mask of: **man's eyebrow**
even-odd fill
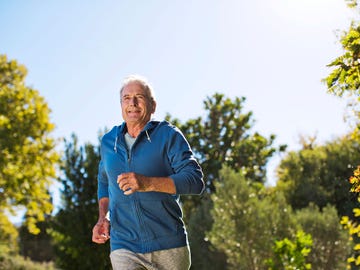
[[[125,94],[121,97],[124,98],[132,96],[141,97],[146,97],[146,95],[141,93],[138,93],[133,95],[127,94]]]

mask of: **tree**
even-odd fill
[[[360,140],[360,21],[353,21],[347,31],[343,31],[340,36],[340,40],[344,53],[331,62],[331,63],[327,66],[333,68],[329,75],[325,78],[323,80],[327,87],[328,92],[340,97],[348,96],[350,101],[349,104],[348,102],[352,117],[349,118],[349,122],[353,124],[354,130],[353,136],[358,138]],[[359,0],[345,0],[350,8],[356,9],[359,13]]]
[[[345,229],[347,229],[351,240],[353,243],[353,248],[350,256],[347,261],[347,265],[348,269],[358,269],[360,265],[360,207],[354,207],[353,212],[356,220],[352,220],[347,216],[343,216],[341,222]],[[352,186],[351,191],[355,193],[357,197],[358,202],[360,202],[360,167],[359,165],[355,171],[354,170],[354,175],[350,177],[350,182]]]
[[[0,55],[0,210],[0,232],[9,232],[9,228],[5,227],[10,225],[8,220],[7,213],[13,214],[21,207],[26,208],[26,224],[31,233],[38,233],[40,229],[36,228],[36,222],[44,220],[44,216],[52,212],[52,203],[49,188],[56,175],[56,167],[59,157],[55,150],[55,141],[50,135],[54,128],[54,124],[50,120],[50,110],[46,102],[37,90],[25,85],[26,69],[23,65],[19,65],[15,60],[8,61],[6,55]]]
[[[305,208],[312,202],[322,209],[324,207],[329,204],[336,207],[339,216],[346,215],[352,215],[352,209],[357,203],[355,196],[349,196],[350,185],[348,180],[360,159],[360,144],[349,136],[345,136],[322,145],[290,152],[282,159],[277,170],[278,179],[277,184],[277,188],[283,190],[288,202],[294,210]]]
[[[294,242],[287,238],[279,241],[275,241],[275,245],[273,248],[275,254],[276,260],[269,259],[268,263],[270,267],[269,270],[281,269],[288,270],[304,270],[311,269],[311,264],[306,262],[306,258],[311,250],[312,243],[312,239],[310,234],[306,234],[301,230],[297,232]]]
[[[211,228],[214,221],[210,213],[210,212],[213,207],[213,202],[209,199],[204,199],[198,207],[194,208],[190,218],[188,222],[188,226],[189,240],[191,248],[192,262],[191,269],[197,269],[195,270],[204,269],[227,269],[226,254],[222,250],[217,248],[217,246],[212,244],[209,239],[206,235]]]
[[[53,217],[48,216],[45,221],[37,223],[37,227],[40,229],[40,233],[35,235],[30,233],[24,225],[19,228],[19,237],[20,255],[26,258],[30,259],[35,262],[50,262],[54,260],[54,255],[52,246],[51,242],[52,242],[51,236],[47,233],[50,223],[50,219]]]
[[[214,221],[211,229],[206,235],[213,246],[226,254],[228,265],[220,269],[267,269],[267,265],[275,269],[308,269],[309,265],[318,270],[337,269],[344,269],[344,262],[349,250],[348,240],[339,223],[339,219],[335,206],[325,206],[322,210],[312,203],[307,207],[297,211],[293,211],[290,205],[286,202],[283,192],[276,188],[266,188],[259,184],[254,185],[251,181],[245,179],[241,172],[237,173],[225,167],[220,174],[224,181],[216,183],[216,192],[211,195],[214,205],[211,214]],[[310,245],[309,239],[314,245]],[[302,235],[297,234],[304,231]]]
[[[329,205],[325,206],[322,210],[314,204],[310,204],[307,208],[304,208],[296,212],[294,217],[297,223],[305,233],[311,235],[313,244],[310,252],[307,258],[307,262],[311,264],[313,269],[320,270],[326,270],[330,269],[335,270],[342,270],[346,268],[345,265],[346,258],[349,252],[349,242],[346,233],[342,228],[339,222],[340,218],[338,217],[336,207]]]
[[[214,205],[211,214],[214,220],[213,225],[207,236],[212,244],[227,255],[228,268],[225,267],[221,269],[247,269],[252,270],[261,269],[265,269],[266,259],[274,256],[272,246],[276,240],[290,237],[295,233],[296,225],[291,218],[292,214],[291,207],[287,205],[284,197],[279,193],[274,193],[269,189],[265,189],[262,184],[255,184],[250,180],[246,179],[243,172],[235,172],[228,168],[224,168],[220,174],[222,181],[216,183],[216,192],[211,195]]]
[[[62,204],[59,211],[54,218],[51,228],[51,232],[54,242],[54,250],[56,257],[56,265],[63,269],[110,269],[109,250],[109,244],[100,245],[93,243],[91,239],[92,229],[98,218],[97,189],[97,170],[100,157],[99,147],[88,143],[83,146],[78,146],[78,139],[74,134],[69,142],[65,140],[65,151],[63,160],[63,164],[61,168],[63,175],[60,179],[63,187],[62,191]]]
[[[340,37],[340,41],[345,53],[338,57],[327,66],[334,68],[330,73],[323,81],[327,84],[328,92],[341,97],[345,94],[352,97],[353,101],[349,103],[353,117],[351,118],[354,129],[353,138],[360,142],[360,21],[352,21],[352,22],[348,30],[343,32]],[[354,206],[353,213],[353,217],[344,216],[341,222],[345,228],[349,230],[350,239],[353,239],[355,245],[354,248],[353,254],[348,260],[348,269],[358,269],[360,262],[360,257],[359,252],[360,248],[359,244],[360,240],[359,227],[359,208]],[[358,186],[359,169],[356,169],[352,177],[350,177],[350,182],[354,185],[351,190],[357,194],[357,199],[359,200],[358,192],[359,192]],[[355,9],[359,12],[360,1],[356,0],[346,0],[349,7]]]

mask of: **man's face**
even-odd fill
[[[132,82],[125,86],[122,92],[121,101],[122,114],[123,118],[127,124],[134,124],[138,125],[145,126],[146,124],[151,118],[152,113],[154,113],[156,105],[154,100],[153,102],[144,89],[142,89],[141,85],[135,82]]]

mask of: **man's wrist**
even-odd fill
[[[105,216],[103,216],[99,217],[97,223],[100,224],[104,222],[110,222],[110,217],[108,212]]]

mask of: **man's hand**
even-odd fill
[[[129,173],[124,173],[119,175],[117,179],[117,183],[118,183],[121,190],[123,190],[125,195],[129,195],[136,192],[136,191],[140,191],[144,192],[146,191],[150,191],[150,187],[149,186],[150,182],[147,178],[146,176],[141,175],[131,172]]]
[[[103,244],[104,243],[110,238],[109,233],[109,229],[110,225],[109,221],[105,218],[103,219],[98,221],[93,228],[92,233],[92,241],[99,244]]]
[[[176,194],[176,189],[175,185],[173,181],[170,177],[152,177],[146,176],[132,172],[123,173],[118,176],[117,181],[120,189],[123,190],[125,195],[129,195],[138,192],[162,192],[170,194]]]

